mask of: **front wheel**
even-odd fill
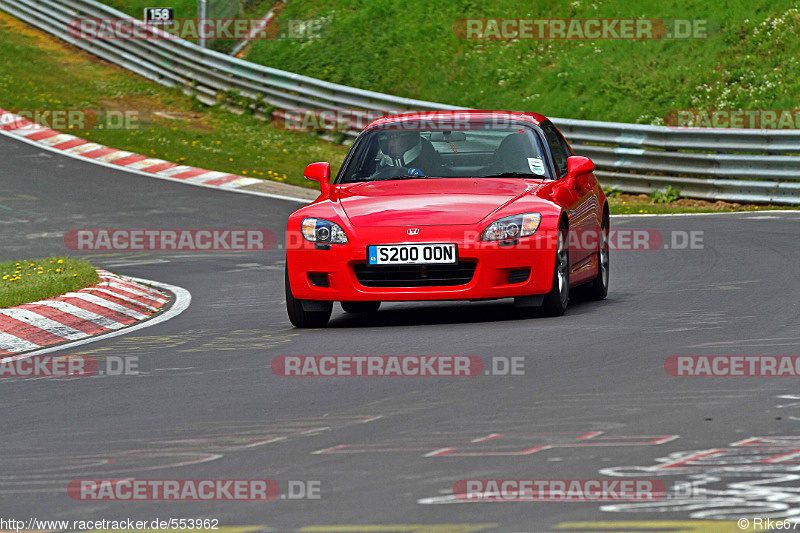
[[[341,304],[342,308],[345,312],[358,314],[376,312],[379,308],[382,302],[378,301],[343,301]]]
[[[561,222],[559,226],[552,284],[550,292],[545,297],[542,307],[543,313],[549,316],[559,316],[563,315],[567,308],[569,300],[569,277],[570,271],[568,241],[568,230],[565,223]]]
[[[324,327],[328,322],[332,312],[333,302],[305,300],[306,306],[315,310],[305,310],[303,304],[304,300],[294,298],[292,293],[288,273],[288,269],[285,273],[285,292],[286,306],[290,321],[295,327],[304,328]]]
[[[609,225],[608,216],[604,215],[601,225],[598,252],[598,272],[597,276],[587,287],[587,294],[590,299],[595,300],[604,300],[608,294],[609,280],[610,253],[609,238]]]

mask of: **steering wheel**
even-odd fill
[[[371,177],[371,180],[376,181],[389,180],[396,177],[410,175],[422,177],[425,177],[420,169],[411,167],[412,168],[393,166],[386,166],[382,168]]]

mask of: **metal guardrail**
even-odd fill
[[[578,154],[592,157],[602,184],[624,191],[648,193],[671,185],[681,190],[681,196],[712,200],[751,201],[800,205],[800,130],[767,130],[673,129],[665,127],[554,118],[553,122],[559,127]],[[349,87],[256,64],[225,55],[176,38],[169,38],[160,30],[134,20],[156,39],[107,40],[75,38],[68,30],[68,23],[78,18],[133,19],[129,16],[93,0],[0,0],[0,8],[20,19],[99,57],[164,85],[181,88],[207,104],[230,103],[230,96],[243,97],[262,116],[259,106],[266,105],[281,109],[307,109],[354,110],[384,110],[388,112],[401,109],[456,110],[465,108],[400,97]]]

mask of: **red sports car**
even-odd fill
[[[321,194],[314,202],[295,211],[288,219],[285,288],[287,309],[292,324],[298,327],[323,327],[330,319],[333,303],[339,301],[346,313],[376,312],[382,301],[476,300],[514,297],[516,306],[541,307],[547,315],[563,315],[568,305],[570,288],[585,285],[590,298],[605,299],[609,282],[608,203],[593,173],[592,160],[575,155],[558,130],[545,116],[533,113],[474,111],[448,111],[390,116],[373,121],[356,139],[332,185],[329,163],[315,162],[305,169],[305,178],[320,182]]]

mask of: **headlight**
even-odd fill
[[[537,230],[541,220],[541,215],[538,213],[528,213],[516,215],[506,217],[495,221],[484,230],[482,237],[482,241],[511,240],[526,236],[533,235]]]
[[[302,233],[305,239],[312,242],[343,244],[348,242],[347,236],[341,227],[335,223],[324,219],[310,218],[305,218],[302,222]]]

